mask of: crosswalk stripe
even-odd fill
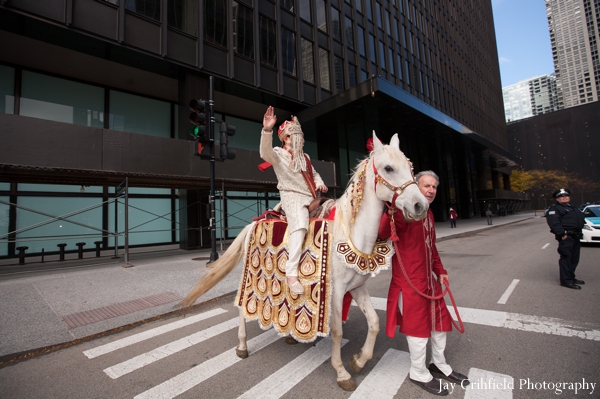
[[[110,377],[115,379],[180,351],[232,329],[238,327],[240,318],[236,317],[220,324],[180,339],[128,360],[103,370]]]
[[[600,330],[594,330],[584,325],[579,325],[575,322],[571,322],[556,318],[535,316],[499,311],[476,309],[459,307],[458,310],[463,322],[512,329],[516,330],[549,334],[568,337],[576,337],[589,340],[600,341]],[[374,308],[377,310],[386,310],[387,299],[383,298],[371,297]],[[449,306],[448,309],[453,317],[456,319],[456,314],[453,307]]]
[[[216,374],[242,360],[235,354],[235,348],[229,350],[194,367],[134,397],[134,399],[168,399],[173,398],[185,392]],[[275,329],[271,329],[248,341],[248,349],[249,353],[255,353],[274,342],[280,338]]]
[[[259,398],[264,399],[271,398],[275,399],[280,398],[325,361],[331,357],[332,343],[330,336],[322,340],[298,357],[241,395],[238,399],[250,399]],[[345,339],[342,339],[342,347],[349,341]]]
[[[91,359],[111,352],[155,337],[198,322],[227,312],[227,311],[221,308],[217,308],[197,315],[185,318],[169,324],[146,331],[90,349],[83,352],[85,356]]]
[[[476,368],[472,368],[469,370],[468,377],[471,384],[466,387],[465,392],[464,399],[512,399],[513,395],[514,381],[512,376],[493,372]]]
[[[408,352],[401,351],[389,348],[373,369],[360,384],[350,397],[352,399],[358,399],[375,398],[380,399],[393,398],[405,380],[410,370],[410,356]]]

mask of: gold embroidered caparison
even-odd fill
[[[342,214],[341,209],[337,209],[335,213],[339,214],[339,218],[346,241],[337,243],[335,247],[336,254],[345,265],[353,269],[358,273],[362,275],[369,273],[373,276],[377,275],[381,271],[389,268],[394,251],[388,240],[377,240],[371,254],[364,253],[355,247],[345,227]]]

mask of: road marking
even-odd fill
[[[85,351],[82,353],[90,359],[91,359],[111,352],[155,337],[195,323],[227,312],[226,310],[219,308],[193,316],[185,318],[169,324],[140,333],[100,346]]]
[[[104,371],[110,378],[115,379],[178,352],[239,326],[239,317],[236,317],[220,324],[164,345],[149,352],[145,353],[106,369]]]
[[[568,337],[576,337],[589,340],[600,341],[600,331],[591,329],[589,325],[582,325],[581,323],[571,322],[556,318],[534,316],[500,311],[486,310],[458,307],[463,322],[532,332],[549,334]],[[387,299],[372,297],[371,300],[376,310],[386,310]],[[447,306],[451,314],[456,320],[456,315],[452,306]]]
[[[227,368],[242,360],[235,354],[235,348],[233,348],[192,368],[134,397],[134,399],[140,399],[173,398],[185,392]],[[275,329],[271,329],[248,341],[248,352],[254,353],[280,339]]]
[[[259,398],[264,399],[271,398],[275,399],[281,397],[307,376],[324,362],[331,357],[332,345],[332,339],[329,337],[322,340],[298,357],[241,395],[238,399],[250,399]],[[349,341],[342,338],[341,348]]]
[[[365,378],[350,397],[351,399],[368,398],[376,398],[380,399],[393,398],[397,393],[404,381],[410,370],[410,353],[389,348],[373,369]]]
[[[465,387],[465,391],[464,399],[512,399],[513,397],[514,380],[511,376],[475,368],[471,368],[468,373],[469,385]]]
[[[518,279],[514,279],[497,303],[500,304],[506,304],[507,301],[509,297],[512,293],[516,286],[519,282],[520,280]]]
[[[550,244],[551,243],[547,243],[540,249],[544,249],[547,248]]]

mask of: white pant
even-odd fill
[[[298,277],[298,266],[302,252],[302,246],[304,242],[307,229],[300,229],[291,233],[289,237],[289,247],[288,245],[289,255],[285,269],[287,277]]]
[[[430,382],[433,378],[426,365],[426,351],[429,338],[422,338],[407,336],[407,340],[411,359],[410,378],[417,381],[424,382]],[[446,362],[444,353],[446,344],[446,332],[431,331],[431,363],[434,363],[443,374],[448,375],[452,373],[452,369]],[[403,311],[403,307],[402,294],[400,293],[398,305],[401,315]]]
[[[408,336],[407,337],[411,361],[410,378],[422,382],[430,382],[433,378],[426,365],[426,351],[429,338],[420,338]],[[444,354],[446,343],[446,332],[431,331],[431,363],[434,363],[443,374],[448,375],[452,373],[452,369],[446,362]]]

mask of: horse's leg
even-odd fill
[[[239,323],[238,334],[239,344],[236,350],[236,355],[241,358],[248,358],[247,342],[246,323],[244,316],[243,310],[241,307],[239,310]]]
[[[337,381],[339,386],[346,391],[352,391],[356,389],[356,383],[352,380],[351,376],[344,367],[341,357],[341,342],[343,334],[342,321],[342,306],[344,292],[334,292],[332,300],[332,306],[330,318],[331,335],[332,343],[332,350],[331,363],[337,374]]]
[[[353,298],[361,310],[365,314],[368,324],[368,333],[364,344],[359,353],[354,355],[351,361],[350,366],[351,371],[355,373],[360,372],[368,360],[372,359],[376,337],[380,329],[379,326],[379,318],[372,304],[365,284],[351,291]]]

